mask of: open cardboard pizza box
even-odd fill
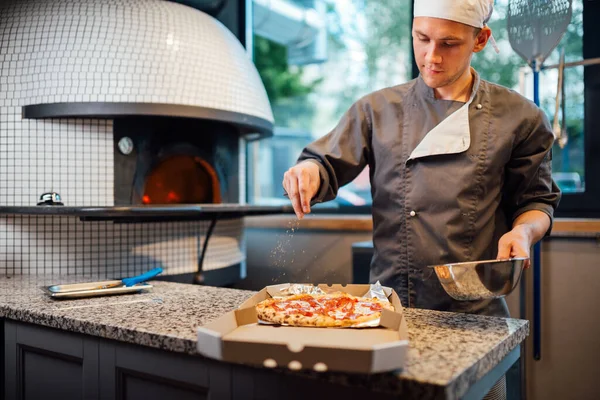
[[[197,348],[200,354],[218,360],[272,367],[285,367],[296,370],[339,371],[362,373],[371,373],[395,370],[404,366],[408,347],[407,327],[399,297],[396,292],[387,287],[382,288],[395,308],[395,312],[383,309],[378,328],[327,328],[282,326],[259,324],[256,312],[255,305],[261,301],[279,295],[280,289],[290,284],[281,284],[266,287],[246,301],[237,309],[198,329],[198,341]],[[360,285],[317,285],[327,292],[337,290],[361,297],[369,291],[371,285]]]

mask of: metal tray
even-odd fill
[[[122,281],[103,281],[101,282],[96,282],[60,285],[53,285],[45,288],[50,297],[57,299],[70,299],[92,297],[112,295],[136,293],[151,289],[153,286],[147,283],[140,283],[129,287],[122,285],[118,286],[109,286],[111,282],[116,285],[116,282],[120,283]]]

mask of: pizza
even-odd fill
[[[299,294],[281,298],[271,298],[258,303],[256,307],[259,320],[281,325],[321,327],[347,327],[379,319],[384,308],[394,312],[394,307],[388,302],[382,301],[376,298],[368,298],[358,297],[345,293],[338,292],[330,294]]]

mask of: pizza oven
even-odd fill
[[[245,143],[272,135],[273,117],[264,86],[243,45],[246,38],[244,2],[188,2],[197,8],[165,0],[5,0],[0,3],[0,273],[93,273],[100,277],[122,276],[162,265],[166,275],[190,274],[234,267],[222,285],[245,276],[244,214],[283,212],[280,208],[253,207],[245,204],[246,166]],[[37,205],[42,193],[60,194],[61,202],[47,201]],[[45,249],[42,257],[36,249]]]

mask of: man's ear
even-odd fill
[[[491,29],[487,26],[486,26],[482,28],[478,34],[475,39],[475,43],[474,45],[473,52],[477,53],[484,49],[492,33]]]

